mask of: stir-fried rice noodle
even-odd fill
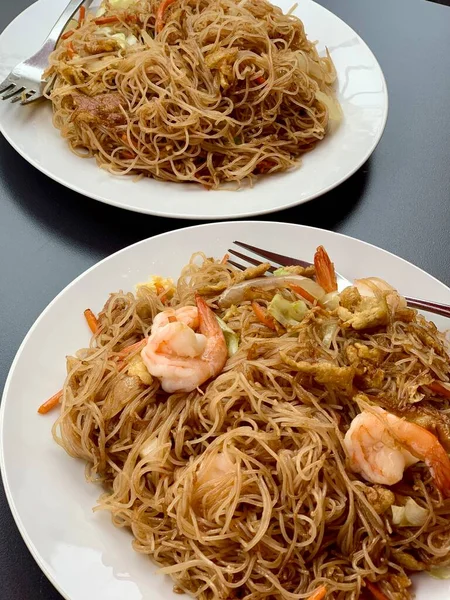
[[[53,429],[55,439],[70,455],[87,460],[87,477],[105,487],[97,508],[110,511],[114,525],[131,528],[134,549],[148,556],[174,579],[175,590],[188,592],[202,599],[235,598],[301,600],[323,585],[332,600],[357,600],[372,585],[390,600],[410,600],[410,574],[450,564],[450,502],[433,477],[433,469],[423,461],[415,462],[395,485],[375,485],[350,468],[344,438],[352,421],[360,412],[382,410],[427,427],[448,448],[448,400],[433,391],[432,382],[440,381],[445,391],[449,375],[448,346],[433,324],[400,302],[387,302],[387,324],[356,330],[342,317],[352,304],[341,297],[341,307],[329,310],[307,301],[305,316],[296,325],[284,327],[276,320],[272,329],[259,320],[251,304],[255,299],[264,311],[277,292],[291,303],[300,299],[290,288],[262,289],[249,285],[241,300],[229,308],[219,307],[219,295],[238,281],[261,274],[265,267],[242,273],[231,266],[198,254],[186,266],[172,293],[149,284],[137,287],[137,293],[112,293],[99,317],[100,326],[89,347],[68,358],[61,413]],[[191,392],[166,393],[146,369],[140,357],[141,344],[124,351],[149,335],[154,316],[168,307],[194,306],[197,292],[239,338],[238,351],[229,357],[222,372]],[[419,525],[405,519],[405,505],[419,511]],[[401,524],[395,525],[394,512],[403,514]],[[378,292],[383,305],[387,292]]]
[[[142,0],[120,4],[118,8],[105,3],[101,16],[88,15],[85,21],[61,42],[51,56],[47,73],[50,83],[46,93],[53,103],[54,123],[75,153],[81,156],[95,156],[99,166],[114,174],[143,175],[166,181],[197,182],[211,189],[227,182],[239,183],[257,174],[283,171],[298,164],[299,158],[327,135],[330,120],[340,121],[340,109],[332,91],[336,75],[330,55],[319,56],[314,40],[308,40],[301,20],[264,0]]]

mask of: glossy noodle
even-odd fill
[[[75,153],[84,157],[95,156],[99,166],[114,174],[147,176],[166,181],[199,183],[209,189],[232,181],[236,186],[258,174],[281,172],[299,164],[300,157],[315,146],[328,133],[330,120],[340,120],[340,109],[334,97],[335,69],[329,54],[319,57],[314,40],[307,39],[301,19],[291,14],[286,14],[265,0],[142,0],[138,2],[105,3],[100,17],[89,15],[81,25],[69,31],[51,56],[47,74],[51,82],[46,93],[54,108],[54,123]]]
[[[410,600],[410,574],[450,564],[450,551],[449,370],[448,346],[443,334],[405,303],[395,291],[368,283],[373,295],[362,296],[356,287],[326,295],[321,263],[316,263],[316,283],[298,267],[271,277],[274,286],[258,286],[267,264],[241,272],[228,264],[197,253],[183,271],[175,286],[160,277],[138,287],[136,293],[112,293],[98,317],[98,327],[89,347],[68,358],[61,410],[53,430],[56,441],[71,455],[87,460],[87,477],[105,488],[97,508],[109,511],[116,526],[131,528],[134,550],[146,554],[174,579],[175,592],[187,592],[203,600],[229,598],[298,600],[311,597],[345,600],[376,597],[391,600]],[[207,345],[215,334],[208,359],[213,364],[226,341],[229,354],[221,371],[189,391],[164,392],[162,385],[183,386],[174,371],[164,371],[164,380],[150,374],[154,366],[145,353],[163,329],[167,346],[156,345],[157,359],[195,368],[207,357]],[[194,358],[180,347],[177,328],[200,346]],[[371,448],[360,425],[366,419],[375,419],[371,435],[380,427],[380,436]],[[321,299],[308,300],[292,289],[292,276],[303,290],[321,290]],[[210,314],[221,319],[222,339],[212,323],[201,322]],[[396,467],[379,461],[379,450],[387,451]],[[408,455],[411,460],[398,470],[398,460]],[[196,309],[200,324],[194,324]]]

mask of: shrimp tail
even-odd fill
[[[214,313],[199,294],[196,294],[195,299],[198,311],[199,321],[199,331],[207,337],[207,343],[205,351],[202,358],[209,363],[212,370],[211,375],[215,375],[222,370],[228,357],[228,351],[224,335],[216,318]]]
[[[328,254],[323,246],[319,246],[314,256],[314,263],[317,283],[328,293],[338,290],[334,265],[331,261]]]
[[[443,447],[439,444],[437,444],[435,453],[433,457],[425,459],[425,464],[429,467],[431,475],[432,475],[436,485],[441,492],[445,497],[450,498],[450,459]]]

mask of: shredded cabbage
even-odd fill
[[[219,317],[216,314],[216,318],[219,324],[224,335],[225,340],[227,345],[228,353],[230,357],[237,352],[239,343],[239,339],[237,334]]]
[[[286,299],[280,294],[277,293],[272,299],[268,307],[268,313],[280,323],[284,326],[295,326],[303,319],[308,310],[306,304],[301,300],[291,302]]]
[[[417,527],[421,526],[425,523],[430,511],[421,507],[415,502],[413,498],[409,497],[404,506],[396,506],[394,505],[391,507],[393,516],[393,524],[402,527],[406,527],[410,526]]]
[[[442,580],[446,580],[450,579],[450,566],[446,566],[448,567],[435,567],[430,569],[429,574],[431,576],[434,578]]]

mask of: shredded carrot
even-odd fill
[[[125,21],[129,23],[136,23],[137,21],[136,15],[126,15],[121,18],[116,15],[101,17],[95,19],[94,23],[98,25],[102,25],[109,24],[118,23],[122,21]]]
[[[221,258],[220,264],[227,264],[228,261],[230,257],[229,254],[225,254],[222,259]]]
[[[257,165],[258,173],[263,174],[270,170],[274,165],[275,164],[271,161],[266,159],[262,159]]]
[[[266,83],[266,79],[264,77],[260,76],[259,76],[254,80],[260,85],[264,84]]]
[[[137,342],[127,347],[118,353],[118,356],[122,358],[127,356],[128,355],[132,352],[136,351],[142,347],[147,343],[148,338],[144,338],[144,339]]]
[[[99,322],[97,318],[95,316],[91,309],[87,309],[84,311],[84,315],[89,326],[92,332],[92,333],[96,333],[99,327]]]
[[[252,308],[255,314],[259,321],[272,330],[276,330],[275,321],[256,301],[252,301]]]
[[[164,14],[166,10],[175,0],[163,0],[158,7],[155,26],[156,33],[160,33],[164,27]]]
[[[314,592],[312,594],[308,599],[309,600],[323,600],[326,594],[326,588],[323,584]]]
[[[62,396],[63,392],[61,389],[60,391],[55,394],[38,408],[38,413],[41,414],[45,414],[47,413],[57,406]]]
[[[157,295],[160,296],[160,300],[164,305],[167,299],[167,294],[163,293],[165,292],[165,288],[158,282],[155,283],[156,291]]]
[[[301,296],[308,301],[314,304],[317,300],[315,297],[306,290],[300,286],[293,284],[289,284],[289,287],[296,293]]]
[[[389,600],[385,594],[379,590],[379,588],[374,584],[370,582],[366,582],[367,587],[372,594],[376,599],[377,600]]]
[[[132,160],[132,159],[136,158],[136,154],[130,151],[126,150],[122,150],[121,153],[121,158],[126,159]]]
[[[72,41],[70,41],[67,45],[67,49],[69,54],[69,58],[72,58],[74,56],[75,52]]]
[[[435,381],[430,384],[428,384],[428,387],[434,392],[439,395],[441,395],[447,398],[450,398],[450,390],[437,381]]]
[[[65,40],[69,38],[73,34],[75,30],[73,29],[67,31],[61,36],[61,40]]]
[[[86,10],[85,6],[82,5],[79,10],[79,18],[78,27],[81,27],[84,22],[86,14]]]

